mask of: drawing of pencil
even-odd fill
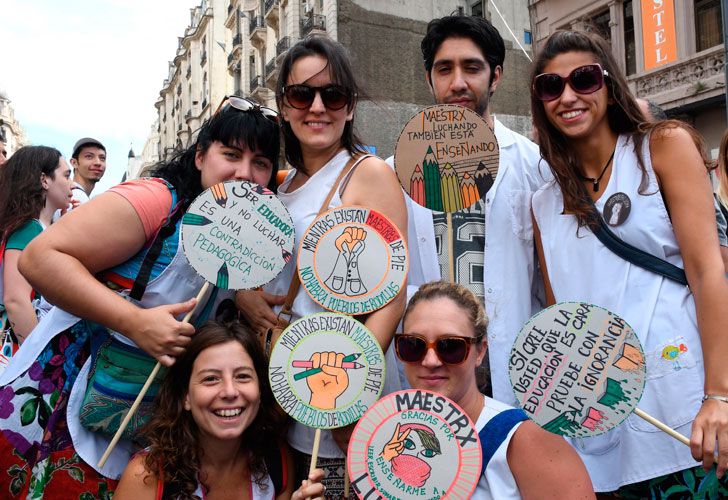
[[[186,225],[199,226],[205,226],[213,222],[209,219],[200,215],[188,212],[183,215],[182,223]]]
[[[463,207],[457,174],[451,164],[447,162],[443,169],[441,178],[443,183],[441,184],[443,207],[445,212],[454,212],[459,210]]]
[[[442,211],[441,182],[439,167],[438,163],[431,146],[429,146],[423,161],[422,165],[425,187],[426,207],[438,211]]]
[[[410,192],[410,196],[412,200],[421,205],[426,207],[426,196],[424,183],[424,179],[420,165],[416,165],[415,169],[411,178]]]
[[[295,368],[313,368],[313,361],[295,360],[297,361],[293,361],[291,366]],[[357,362],[343,362],[341,368],[346,369],[359,369],[364,367],[364,365]]]
[[[219,183],[211,187],[212,194],[217,204],[222,207],[225,208],[228,197],[226,192],[224,183]]]
[[[301,380],[308,377],[316,374],[322,372],[322,368],[312,368],[296,374],[294,376],[295,381]],[[343,358],[343,363],[350,363],[356,361],[360,357],[360,353],[355,353],[348,355]],[[296,363],[297,361],[292,362]]]
[[[480,199],[478,189],[473,178],[470,174],[466,172],[463,176],[462,183],[461,182],[462,200],[463,208],[468,208]]]

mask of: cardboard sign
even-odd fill
[[[351,437],[347,457],[348,470],[352,489],[360,498],[433,499],[469,499],[480,478],[482,459],[482,451],[478,434],[472,422],[462,409],[450,400],[436,393],[420,390],[408,390],[390,394],[378,401],[359,421]]]
[[[394,159],[396,173],[404,189],[415,202],[429,209],[442,212],[453,212],[468,208],[483,197],[494,183],[499,165],[499,149],[494,133],[482,117],[470,109],[455,105],[438,105],[425,108],[411,118],[402,131],[396,145]]]
[[[251,289],[267,284],[275,278],[291,258],[294,244],[293,222],[282,202],[268,189],[246,181],[228,181],[209,188],[195,199],[182,219],[181,236],[184,253],[191,265],[204,279],[220,288],[229,289]]]
[[[349,316],[331,313],[318,313],[306,316],[294,322],[285,329],[272,350],[269,368],[269,379],[273,393],[280,406],[292,417],[303,424],[313,428],[330,429],[345,426],[358,420],[364,413],[380,396],[385,378],[385,362],[384,355],[374,335],[362,324]]]
[[[514,344],[509,361],[509,374],[516,398],[527,415],[546,430],[564,436],[581,438],[599,435],[620,424],[633,411],[642,395],[645,383],[645,360],[641,345],[633,330],[623,319],[608,310],[589,304],[574,302],[563,302],[552,306],[531,318],[523,327]]]
[[[333,209],[317,217],[307,229],[301,240],[298,256],[298,271],[302,285],[311,298],[325,309],[351,315],[366,314],[385,306],[398,294],[404,284],[408,269],[408,257],[406,245],[398,229],[387,217],[373,210],[355,206],[345,206]]]

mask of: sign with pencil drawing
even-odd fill
[[[269,367],[269,378],[272,391],[279,405],[292,417],[307,426],[322,429],[342,427],[357,421],[380,396],[385,378],[385,362],[383,353],[374,335],[361,323],[346,315],[326,312],[306,316],[290,324],[283,332],[272,350]]]
[[[545,429],[560,435],[581,438],[599,435],[620,424],[636,407],[644,389],[646,373],[645,358],[639,339],[626,321],[610,311],[590,304],[575,302],[562,302],[549,307],[531,318],[523,327],[514,344],[509,361],[509,374],[516,399],[528,416]]]
[[[396,173],[403,188],[415,202],[434,211],[445,212],[454,212],[470,207],[487,193],[495,181],[499,163],[499,149],[494,133],[482,117],[470,109],[455,105],[435,105],[424,109],[412,117],[401,132],[396,145],[394,159]]]
[[[294,244],[293,222],[286,208],[273,192],[264,187],[245,181],[227,181],[208,188],[194,200],[182,218],[181,237],[184,253],[190,264],[204,279],[220,288],[229,289],[251,289],[267,284],[276,277],[291,258]]]

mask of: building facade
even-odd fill
[[[491,19],[506,41],[505,77],[493,101],[494,111],[504,123],[523,133],[530,131],[527,76],[530,60],[514,42],[506,27],[507,23],[526,51],[530,51],[530,29],[527,0],[499,1],[504,21],[495,12],[491,0],[203,0],[191,12],[190,25],[179,39],[177,53],[169,65],[169,72],[156,103],[159,118],[156,130],[157,158],[164,158],[176,147],[185,146],[193,139],[202,122],[212,114],[225,96],[233,93],[250,97],[270,107],[276,107],[274,90],[283,53],[297,41],[308,35],[328,36],[342,43],[349,52],[363,92],[355,116],[355,125],[359,136],[381,156],[391,155],[402,126],[416,111],[433,103],[427,84],[419,46],[429,20],[454,13],[484,15]]]
[[[725,90],[725,49],[723,44],[720,0],[565,0],[529,0],[529,6],[535,47],[557,29],[595,29],[611,42],[613,53],[627,76],[631,88],[636,95],[654,102],[667,111],[669,116],[684,120],[696,127],[706,140],[710,152],[715,157],[726,123]]]
[[[16,150],[28,144],[27,138],[25,132],[22,127],[16,119],[14,113],[14,109],[8,96],[4,91],[0,91],[0,137],[4,137],[8,156],[12,155]]]

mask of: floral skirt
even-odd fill
[[[66,418],[69,395],[80,370],[90,355],[92,334],[98,325],[81,321],[52,339],[29,369],[7,385],[0,388],[0,498],[26,498],[30,499],[77,498],[85,500],[110,498],[118,482],[107,478],[97,472],[77,455],[69,433]]]

